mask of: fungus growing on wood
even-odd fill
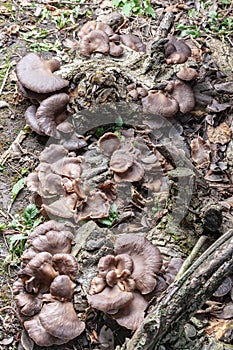
[[[193,68],[189,67],[182,67],[176,75],[179,79],[186,81],[190,81],[196,79],[198,75],[197,71]]]
[[[226,277],[222,283],[213,294],[213,296],[218,298],[221,297],[222,297],[228,294],[232,289],[232,279],[230,277]]]
[[[65,223],[60,223],[53,220],[44,223],[38,226],[33,232],[29,234],[27,241],[28,246],[34,249],[35,253],[44,252],[48,252],[53,255],[59,253],[70,253],[72,244],[74,237],[71,231],[73,228],[71,224]]]
[[[147,300],[143,297],[155,289],[157,282],[157,274],[160,270],[162,265],[162,257],[159,249],[143,237],[130,234],[125,234],[118,237],[114,245],[115,255],[108,255],[101,258],[98,264],[98,275],[93,278],[91,283],[88,297],[88,301],[91,306],[104,312],[110,315],[121,325],[133,330],[137,329],[142,321],[144,316],[144,311],[147,305]]]
[[[97,52],[105,54],[109,54],[109,39],[107,34],[101,30],[93,30],[88,33],[88,34],[81,38],[79,45],[79,50],[81,54],[87,57],[90,57],[93,52]]]
[[[120,139],[116,134],[111,132],[107,132],[99,138],[98,143],[98,145],[103,154],[108,155],[106,156],[111,156],[113,152],[117,150],[120,147],[121,143]]]
[[[179,258],[171,258],[171,260],[170,260],[165,268],[165,272],[163,276],[168,284],[170,284],[174,281],[176,276],[180,269],[183,263],[183,259]]]
[[[135,51],[140,52],[146,52],[146,45],[141,41],[139,37],[131,33],[127,34],[124,34],[120,35],[120,42],[124,45],[130,48]]]
[[[164,47],[165,51],[165,55],[167,64],[177,64],[184,63],[191,55],[191,51],[190,47],[186,44],[184,40],[180,39],[176,39],[174,36],[170,37],[168,42],[166,43]]]
[[[161,116],[166,118],[170,118],[174,117],[179,110],[179,106],[176,100],[170,96],[169,95],[165,95],[162,91],[157,91],[151,90],[146,97],[142,98],[142,102],[143,110],[144,113],[149,113]]]
[[[60,62],[56,59],[52,59],[48,61],[44,60],[35,53],[28,53],[17,63],[16,70],[16,74],[19,81],[23,87],[39,94],[52,93],[63,89],[68,86],[69,82],[57,75],[53,74],[53,72],[60,69]]]
[[[38,120],[36,116],[37,108],[37,106],[33,105],[32,105],[28,107],[25,112],[25,118],[26,122],[31,128],[34,131],[38,134],[44,136],[45,136],[45,134],[41,129],[39,125]]]
[[[143,178],[144,174],[144,169],[140,163],[139,163],[135,160],[135,156],[128,151],[122,148],[120,149],[115,151],[112,155],[110,161],[110,168],[113,172],[114,174],[114,178],[115,182],[119,183],[120,182],[134,182],[139,181]]]
[[[52,265],[52,255],[47,252],[39,252],[36,256],[32,258],[24,268],[19,271],[18,275],[23,281],[25,285],[25,290],[30,293],[32,292],[37,293],[39,292],[43,293],[48,291],[50,285],[53,280],[58,274],[55,270]]]
[[[177,80],[173,82],[169,82],[169,93],[172,98],[176,100],[179,106],[179,110],[183,113],[187,113],[193,110],[195,106],[195,98],[194,93],[191,87],[185,82],[178,79],[179,80]]]
[[[84,331],[85,327],[85,323],[79,320],[75,311],[72,303],[68,301],[62,302],[57,300],[46,304],[44,304],[39,314],[35,316],[29,320],[24,322],[24,326],[28,333],[30,337],[34,340],[37,345],[42,346],[50,346],[56,344],[63,344],[80,335]]]
[[[68,276],[74,282],[77,277],[79,271],[78,264],[78,263],[75,257],[70,254],[60,253],[58,253],[54,255],[52,259],[52,264],[54,268],[58,273],[59,271],[59,275],[64,275]]]
[[[75,284],[70,278],[69,276],[65,275],[60,275],[56,277],[55,277],[50,286],[50,292],[51,296],[57,300],[62,301],[71,301],[74,292]]]

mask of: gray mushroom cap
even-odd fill
[[[27,53],[18,63],[16,67],[16,74],[18,79],[22,85],[28,89],[38,93],[48,93],[58,91],[68,86],[69,82],[57,75],[52,73],[60,68],[60,64],[58,60],[54,59],[47,61],[44,60],[35,53]]]
[[[142,99],[143,112],[145,113],[149,113],[157,115],[159,115],[166,118],[170,118],[176,115],[176,114],[179,110],[179,106],[177,102],[174,98],[167,96],[162,92],[160,91],[155,91],[151,90],[153,91],[149,91],[148,95]]]
[[[67,110],[66,108],[69,101],[69,96],[64,93],[60,93],[51,96],[41,102],[41,103],[37,110],[36,115],[40,129],[44,134],[49,136],[58,137],[56,127],[67,118]]]
[[[124,234],[118,237],[114,245],[115,249],[115,254],[128,254],[132,259],[134,264],[134,268],[132,272],[131,276],[134,280],[136,284],[136,288],[143,294],[150,293],[155,287],[157,283],[156,275],[160,270],[162,266],[162,256],[160,250],[155,246],[148,240],[142,236],[130,234]]]

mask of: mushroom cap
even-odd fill
[[[168,64],[181,64],[187,61],[187,55],[186,57],[185,53],[176,51],[174,52],[170,55],[167,57],[166,62]]]
[[[79,320],[73,306],[72,302],[64,302],[56,301],[44,305],[39,313],[39,317],[41,324],[48,333],[57,338],[64,340],[64,343],[80,335],[84,331],[85,327],[85,323]]]
[[[175,99],[165,95],[163,92],[159,91],[155,91],[151,90],[153,91],[149,91],[148,95],[142,99],[143,112],[146,113],[151,113],[157,115],[159,115],[166,118],[170,118],[174,116],[179,110],[179,106],[176,100]]]
[[[114,35],[114,31],[113,30],[108,24],[102,22],[98,22],[97,20],[96,24],[96,28],[94,29],[99,30],[100,30],[104,32],[110,37]]]
[[[170,36],[169,40],[165,45],[164,47],[165,51],[165,57],[167,58],[166,62],[169,64],[174,63],[183,63],[190,57],[192,52],[191,51],[190,47],[186,44],[184,40],[175,38],[174,36]]]
[[[54,298],[59,300],[62,301],[70,301],[72,300],[73,292],[74,294],[75,283],[71,281],[71,279],[66,275],[59,275],[53,280],[50,286],[50,293]]]
[[[176,74],[178,78],[182,80],[189,81],[196,79],[198,75],[197,71],[193,68],[189,67],[182,67],[177,74]]]
[[[124,173],[132,166],[134,162],[134,158],[131,154],[120,149],[115,151],[114,152],[111,157],[110,162],[110,169],[115,172],[120,173]]]
[[[89,295],[87,296],[88,302],[92,307],[102,311],[108,313],[112,314],[117,312],[127,304],[133,299],[133,293],[129,292],[121,291],[116,284],[113,288],[107,287],[106,287],[99,293],[93,295]]]
[[[165,272],[164,277],[167,283],[170,284],[175,280],[175,278],[183,263],[183,259],[179,258],[171,258],[171,259],[167,265],[165,269]]]
[[[135,51],[140,52],[146,52],[146,45],[142,43],[142,42],[139,37],[133,34],[129,33],[130,34],[124,34],[120,35],[120,39],[121,43]]]
[[[67,340],[61,339],[54,337],[45,330],[43,326],[42,326],[38,315],[35,316],[29,320],[24,322],[24,326],[30,338],[38,345],[42,347],[49,346],[56,344],[59,345],[67,342]]]
[[[188,113],[194,109],[195,105],[195,98],[194,93],[191,87],[186,83],[185,82],[178,79],[173,84],[173,91],[169,93],[172,97],[172,98],[176,100],[179,106],[179,108],[182,113]]]
[[[79,46],[79,50],[81,54],[87,57],[90,57],[91,53],[96,52],[107,54],[109,51],[109,40],[108,35],[104,32],[100,30],[91,30],[89,34],[85,35],[80,41]]]
[[[43,304],[42,295],[40,294],[30,294],[24,291],[22,291],[14,297],[14,299],[16,303],[16,305],[19,310],[21,316],[23,317],[28,316],[32,316],[38,313],[41,309]]]
[[[29,262],[26,267],[20,270],[18,274],[20,278],[24,281],[25,285],[26,292],[32,292],[32,291],[36,292],[39,290],[42,292],[46,292],[48,289],[52,281],[58,274],[52,266],[52,255],[47,252],[40,252],[33,258]]]
[[[111,156],[113,152],[117,150],[120,146],[121,142],[119,137],[114,133],[110,132],[107,132],[99,138],[98,143],[98,145],[100,149],[105,155],[110,156]]]
[[[61,233],[66,235],[72,240],[74,236],[73,235],[72,233],[74,229],[74,225],[69,222],[58,222],[54,220],[49,220],[39,225],[30,233],[29,238],[32,239],[39,236],[40,235],[44,235],[50,231],[56,231],[61,232]]]
[[[47,147],[40,153],[39,160],[42,164],[44,162],[49,164],[54,163],[62,158],[63,158],[68,155],[68,150],[64,147],[61,145],[56,144],[52,144]]]
[[[90,286],[89,293],[90,295],[94,294],[99,293],[106,287],[106,284],[105,279],[99,276],[95,276],[92,280]]]
[[[78,33],[78,37],[81,39],[85,36],[89,34],[92,31],[96,29],[96,21],[94,20],[90,21],[87,21],[81,28]]]
[[[71,232],[63,230],[64,231],[59,231],[51,229],[52,230],[44,231],[44,233],[37,234],[34,232],[30,234],[27,240],[28,245],[33,247],[37,252],[41,252],[45,251],[48,252],[53,255],[59,253],[70,253],[71,249],[72,242],[74,238],[73,234]]]
[[[23,86],[32,91],[39,93],[48,93],[57,91],[62,89],[68,86],[69,82],[57,75],[53,74],[54,71],[60,69],[60,64],[58,60],[54,59],[47,61],[44,60],[34,53],[27,53],[18,63],[16,67],[16,74],[18,79]]]
[[[118,57],[122,55],[124,50],[122,46],[120,45],[115,44],[115,42],[109,42],[109,54],[114,57]]]
[[[144,312],[146,308],[148,303],[147,302],[140,293],[136,292],[133,292],[133,298],[125,307],[120,309],[116,314],[111,315],[117,322],[119,324],[122,326],[132,330],[136,330],[142,323],[144,319]]]
[[[57,131],[56,129],[57,125],[64,121],[67,117],[67,110],[66,108],[69,101],[69,96],[64,93],[60,93],[51,96],[41,102],[41,103],[37,110],[36,115],[40,129],[43,133],[49,136],[53,136],[53,137],[57,136]]]
[[[70,134],[74,132],[74,128],[71,122],[69,122],[66,120],[64,121],[58,125],[57,125],[56,129],[61,133],[67,135],[65,134]]]
[[[110,203],[106,195],[100,191],[98,191],[88,197],[86,201],[82,204],[82,207],[79,212],[77,220],[96,219],[106,217],[109,215],[110,205]]]
[[[69,276],[70,279],[74,281],[77,277],[79,269],[77,259],[73,256],[70,254],[58,253],[53,256],[52,261],[54,269],[59,272],[60,275],[65,275]]]
[[[139,181],[143,178],[144,174],[144,170],[143,166],[139,163],[138,162],[134,162],[132,166],[126,171],[123,173],[115,172],[114,174],[114,178],[115,182],[119,183],[122,182],[134,182]]]
[[[123,234],[116,240],[114,245],[116,254],[128,254],[132,259],[134,264],[134,268],[131,276],[134,280],[136,284],[136,288],[143,294],[150,293],[155,287],[157,282],[156,279],[156,275],[162,267],[162,256],[160,250],[156,247],[148,240],[141,236],[130,234]]]
[[[230,277],[226,277],[222,283],[213,294],[214,297],[220,297],[224,296],[230,292],[232,288],[232,279]]]
[[[77,157],[66,157],[59,160],[58,160],[51,165],[51,169],[54,173],[67,177],[71,179],[76,179],[80,178],[82,170],[81,167],[80,162],[81,164],[81,159]]]
[[[32,105],[28,107],[25,112],[25,118],[26,122],[31,128],[34,131],[38,134],[44,136],[45,136],[45,134],[41,129],[39,125],[38,120],[36,116],[37,107],[34,105]]]

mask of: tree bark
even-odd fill
[[[171,339],[180,338],[180,328],[184,326],[187,322],[202,306],[212,295],[228,274],[232,273],[233,266],[233,230],[229,230],[209,247],[187,270],[180,278],[173,283],[169,287],[152,308],[146,317],[143,323],[130,340],[124,344],[121,350],[154,350],[158,349],[160,345],[165,344]]]

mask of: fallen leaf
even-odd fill
[[[18,33],[20,28],[20,26],[15,24],[12,25],[7,28],[7,33],[10,35],[14,35]]]
[[[213,127],[210,125],[208,125],[207,133],[209,141],[213,143],[218,143],[222,145],[224,145],[231,141],[232,133],[232,132],[229,126],[224,122],[219,125],[220,126],[214,127]]]
[[[194,162],[197,164],[198,168],[208,168],[210,164],[210,145],[208,141],[206,142],[203,138],[199,137],[197,137],[191,141],[191,156]]]
[[[227,330],[231,325],[232,321],[226,320],[213,319],[210,321],[210,325],[206,328],[206,333],[210,335],[213,335],[216,339],[220,339]]]

